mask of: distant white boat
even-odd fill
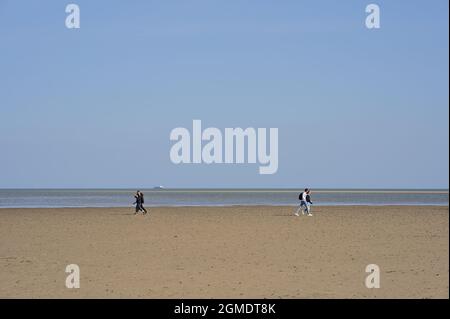
[[[164,189],[164,187],[162,186],[158,186],[154,187],[154,189]]]

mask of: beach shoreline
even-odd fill
[[[295,190],[265,189],[266,190],[240,189],[176,189],[152,190],[142,189],[146,200],[145,205],[152,207],[191,207],[212,206],[216,207],[251,206],[294,206],[299,203],[298,196],[301,191]],[[133,194],[136,190],[124,189],[38,189],[28,190],[0,189],[0,208],[93,208],[130,207],[134,200]],[[367,190],[359,189],[349,190],[337,189],[324,191],[319,189],[313,191],[311,198],[316,206],[376,206],[380,205],[385,206],[397,205],[408,206],[422,206],[427,205],[448,206],[449,202],[448,191],[428,190]]]
[[[148,207],[150,214],[133,216],[133,207],[95,208],[0,208],[0,298],[6,298],[445,298],[449,298],[449,210],[448,206],[313,206],[313,217],[293,217],[294,206],[237,206],[208,206]],[[369,264],[377,264],[380,268],[382,286],[378,289],[368,289],[364,283],[366,277],[365,268]],[[80,289],[67,289],[65,267],[76,263],[80,268]]]

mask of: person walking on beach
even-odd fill
[[[143,205],[144,203],[144,194],[142,192],[138,191],[140,199],[140,210],[142,210],[144,215],[147,214],[147,211]]]
[[[304,216],[306,211],[307,216],[312,216],[312,214],[310,212],[310,205],[312,204],[310,195],[311,191],[307,188],[299,195],[300,204],[297,209],[295,213],[294,212],[295,216],[300,216],[299,213],[301,211]]]
[[[309,215],[307,216],[312,216],[311,209],[311,205],[313,204],[311,200],[311,191],[312,190],[308,189],[306,197],[306,202],[308,209],[308,213]]]
[[[147,210],[145,209],[143,205],[144,203],[144,197],[143,193],[138,190],[134,196],[135,200],[135,201],[133,204],[137,205],[135,207],[135,215],[139,212],[141,212],[142,211],[144,215],[147,214]]]
[[[134,196],[135,202],[132,204],[135,205],[135,214],[134,212],[135,216],[141,209],[140,208],[140,202],[139,189]]]

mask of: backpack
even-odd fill
[[[302,191],[299,195],[299,200],[302,200],[303,196],[304,191],[303,193]]]

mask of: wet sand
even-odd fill
[[[314,207],[314,217],[296,217],[292,215],[293,207],[236,207],[167,207],[151,208],[148,216],[134,216],[132,208],[15,209],[0,209],[0,298],[449,298],[449,207],[363,206],[341,207]],[[365,267],[369,264],[377,264],[380,268],[380,289],[368,289],[365,285]],[[67,264],[77,264],[80,268],[80,289],[69,289],[65,287],[66,276],[65,269]]]

